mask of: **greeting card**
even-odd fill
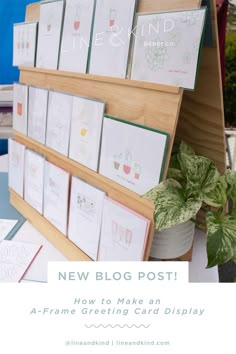
[[[27,128],[28,122],[27,124],[28,114],[28,86],[27,86],[23,84],[15,83],[13,89],[14,90],[13,95],[13,129],[25,135],[27,135]]]
[[[68,238],[90,257],[94,260],[97,260],[97,255],[99,243],[101,227],[103,208],[105,193],[102,191],[94,187],[73,176],[72,181],[71,192],[69,221]]]
[[[42,246],[37,245],[23,242],[9,241],[4,240],[0,242],[0,282],[20,282],[24,276],[37,255],[41,251]]]
[[[11,139],[8,139],[8,150],[9,160],[8,181],[9,187],[12,189],[23,198],[24,176],[24,172],[25,150],[25,146]]]
[[[136,7],[136,0],[97,0],[94,25],[91,51],[89,73],[99,75],[125,78],[126,76],[132,27],[134,15]]]
[[[52,164],[45,160],[45,164],[44,191],[44,202],[43,215],[62,233],[66,236],[67,230],[67,221],[69,190],[69,182],[70,176],[67,172],[56,166]]]
[[[144,194],[160,182],[162,176],[162,172],[165,160],[165,155],[168,139],[168,134],[156,130],[106,116],[104,118],[99,172],[103,175],[131,190],[141,195]]]
[[[28,118],[28,136],[33,139],[41,143],[41,144],[45,144],[46,130],[47,112],[48,96],[48,92],[47,90],[35,87],[29,87],[29,95]]]
[[[97,171],[98,167],[98,162],[100,147],[102,125],[104,112],[104,108],[105,104],[101,101],[92,100],[81,97],[73,97],[72,119],[71,124],[70,142],[69,155],[70,158],[82,164],[95,171]]]
[[[43,196],[44,174],[44,166],[45,158],[42,156],[32,151],[27,149],[25,153],[25,167],[24,190],[24,200],[28,203],[41,214],[43,213]]]
[[[32,67],[34,67],[35,63],[36,52],[37,42],[37,30],[38,22],[32,22],[30,23],[23,23],[15,24],[13,30],[13,66],[18,66],[22,65]]]
[[[47,121],[46,145],[52,149],[68,157],[69,141],[70,129],[72,108],[73,96],[66,94],[54,91],[50,91],[49,94],[48,112]]]
[[[146,81],[181,87],[194,90],[195,84],[200,50],[206,15],[206,8],[174,12],[150,14],[142,14],[138,15],[133,55],[131,75],[131,79]]]
[[[67,0],[66,5],[62,38],[61,49],[60,54],[59,69],[73,72],[86,73],[88,60],[88,56],[90,45],[93,18],[94,12],[95,0]]]
[[[106,197],[104,201],[103,216],[101,234],[98,261],[139,261],[143,260],[145,251],[147,238],[150,225],[150,221],[142,216],[136,213],[122,205]]]
[[[38,36],[38,41],[37,56],[36,65],[38,68],[57,69],[58,63],[60,44],[62,25],[63,14],[64,8],[64,0],[57,0],[55,1],[44,1],[40,3],[40,14]]]

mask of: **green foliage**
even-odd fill
[[[205,157],[197,155],[186,144],[182,143],[177,154],[172,157],[171,165],[167,179],[147,193],[143,196],[154,203],[155,208],[154,217],[155,226],[158,231],[163,230],[196,218],[196,215],[203,205],[215,208],[214,212],[208,211],[206,215],[208,267],[222,264],[230,260],[235,261],[236,257],[236,172],[227,170],[224,176],[221,176],[213,162]],[[227,203],[228,198],[232,198],[233,206],[231,213],[226,216],[222,213]]]
[[[236,32],[231,31],[227,34],[226,41],[226,79],[224,91],[225,113],[226,121],[226,125],[232,126],[236,126],[236,98],[235,100],[236,94]]]

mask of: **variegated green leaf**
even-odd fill
[[[229,186],[228,191],[228,196],[232,199],[233,203],[233,207],[232,214],[236,215],[236,173],[235,171],[227,170],[225,174],[225,178],[228,185]]]
[[[180,153],[183,153],[189,155],[196,155],[195,151],[188,145],[184,142],[181,142],[180,148],[179,149]]]
[[[169,168],[168,171],[167,178],[169,179],[173,179],[179,182],[183,181],[183,179],[184,179],[182,174],[180,170],[175,168]]]
[[[208,193],[205,194],[203,201],[208,205],[214,207],[224,207],[227,201],[227,184],[224,176],[221,176],[215,188],[216,189],[214,189]]]
[[[220,217],[214,212],[210,212],[207,216],[207,242],[208,268],[218,265],[223,264],[235,258],[236,256],[236,219],[230,216]]]
[[[188,155],[182,152],[179,156],[179,161],[181,166],[181,170],[183,174],[186,179],[186,196],[189,197],[191,196],[195,198],[199,198],[200,200],[204,200],[205,196],[211,192],[216,186],[220,177],[220,174],[216,167],[212,161],[204,157],[195,155]]]
[[[195,217],[200,208],[202,203],[197,199],[192,199],[186,200],[183,189],[180,183],[174,180],[170,179],[163,182],[154,188],[143,197],[145,197],[154,203],[155,209],[154,216],[155,228],[158,230],[166,229],[178,224],[185,222]]]

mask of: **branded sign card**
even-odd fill
[[[44,166],[45,158],[42,156],[32,151],[27,149],[25,153],[25,167],[24,190],[24,200],[28,203],[36,210],[42,215],[43,209],[43,196],[44,174]]]
[[[52,164],[45,160],[45,166],[44,189],[44,207],[43,214],[48,220],[52,224],[62,233],[66,236],[67,230],[67,217],[68,209],[69,187],[69,183],[70,177],[69,173],[58,167]]]
[[[99,75],[117,77],[122,78],[126,77],[130,43],[133,20],[136,7],[136,0],[97,0],[94,24],[92,43],[90,60],[89,73]]]
[[[28,118],[28,136],[33,139],[41,143],[41,144],[45,144],[46,132],[47,111],[48,97],[48,90],[35,87],[29,87],[29,95]]]
[[[25,135],[27,135],[27,130],[28,122],[27,124],[28,114],[28,86],[23,84],[15,83],[13,86],[13,129]]]
[[[99,173],[131,190],[141,195],[146,193],[161,181],[163,167],[165,160],[165,154],[168,140],[168,136],[166,133],[124,121],[105,116],[104,118],[102,142],[100,162]]]
[[[124,206],[106,197],[104,203],[102,226],[98,260],[101,261],[140,261],[144,259],[144,256],[147,238],[150,225],[150,221],[142,216],[136,213]]]
[[[71,116],[72,108],[73,96],[59,92],[51,91],[49,93],[48,113],[47,120],[46,145],[50,148],[68,157],[69,141],[70,132]]]
[[[60,44],[62,24],[64,7],[64,0],[58,0],[56,1],[42,1],[40,4],[40,14],[38,36],[38,43],[36,65],[38,68],[57,69],[58,65],[58,61]]]
[[[15,282],[20,282],[24,276],[37,255],[41,251],[42,246],[37,245],[29,243],[4,240],[0,242],[0,282],[8,282],[6,283]]]
[[[104,110],[105,104],[101,101],[91,100],[86,98],[80,97],[73,97],[72,119],[71,123],[70,144],[69,153],[69,157],[74,160],[97,172],[98,168],[98,163],[100,147],[102,126],[103,120]]]
[[[206,15],[206,7],[199,9],[165,13],[145,14],[138,15],[137,20],[136,32],[134,45],[131,75],[131,79],[152,82],[181,87],[188,89],[194,89],[196,80],[199,57]]]
[[[37,44],[37,30],[38,22],[33,22],[31,23],[23,23],[15,24],[13,30],[13,66],[18,66],[22,65],[32,67],[34,67],[35,63],[36,52]]]
[[[104,192],[94,187],[73,176],[72,180],[69,223],[68,238],[90,257],[96,261],[97,257],[100,236],[102,217],[104,200],[105,196]]]
[[[86,73],[87,67],[91,36],[94,11],[95,4],[95,0],[67,0],[66,4],[64,22],[60,55],[59,68],[60,70],[83,73]]]
[[[23,198],[24,180],[24,174],[25,152],[25,146],[9,138],[8,143],[9,167],[8,172],[8,184],[11,189],[12,189],[19,195]]]

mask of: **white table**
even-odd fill
[[[27,221],[21,228],[14,237],[15,241],[30,242],[43,245],[42,249],[27,273],[24,279],[26,281],[38,281],[47,282],[47,265],[49,261],[67,261],[66,257],[62,254],[50,243]],[[217,267],[210,269],[205,269],[207,263],[205,234],[198,230],[196,230],[194,247],[193,252],[193,260],[189,264],[189,278],[190,282],[207,283],[218,282],[219,280]],[[5,155],[0,157],[0,172],[7,172],[8,168],[8,157]]]

